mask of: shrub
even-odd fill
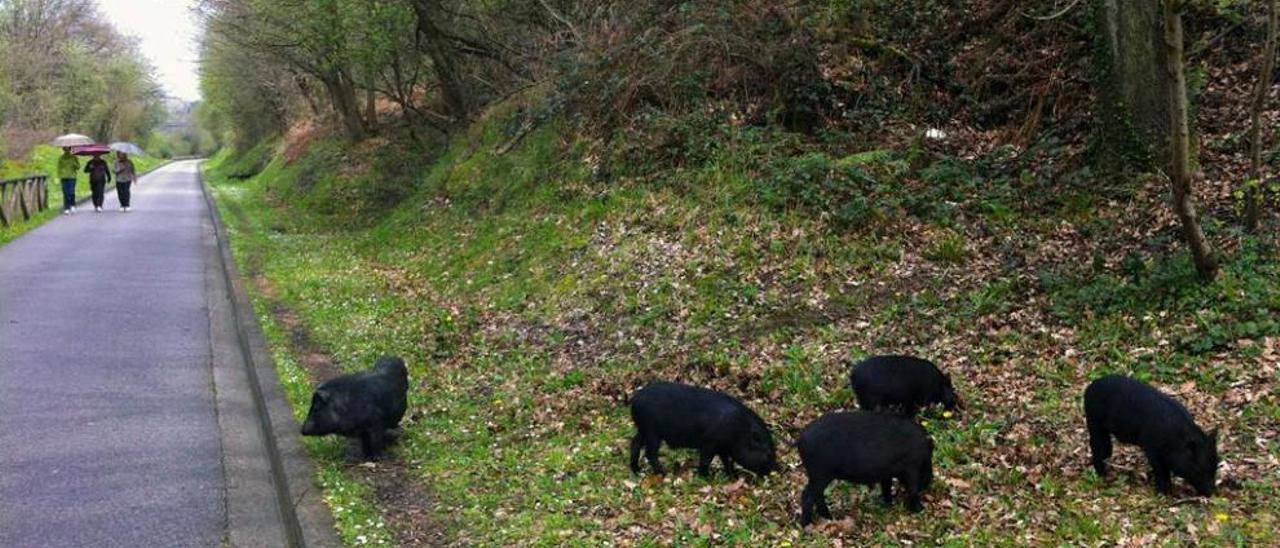
[[[803,22],[804,5],[780,0],[703,0],[678,3],[645,3],[628,8],[628,19],[597,24],[581,53],[566,68],[563,86],[593,129],[610,132],[646,109],[676,114],[709,109],[734,122],[756,125],[776,123],[791,130],[810,132],[817,128],[828,103],[829,91],[819,69],[817,44]]]

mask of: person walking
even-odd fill
[[[57,173],[61,183],[63,198],[63,215],[73,214],[75,210],[75,197],[77,178],[80,167],[79,159],[73,154],[71,147],[63,147],[63,153],[57,163]]]
[[[89,174],[93,205],[94,204],[95,212],[101,212],[103,204],[105,200],[105,186],[111,181],[111,173],[110,168],[106,162],[102,159],[102,153],[93,154],[93,158],[87,163],[84,171]]]
[[[122,152],[117,152],[117,156],[114,167],[117,194],[120,204],[121,211],[126,212],[130,211],[131,192],[131,186],[137,177],[135,166],[126,153]]]

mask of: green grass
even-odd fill
[[[7,161],[0,164],[0,179],[8,179],[41,174],[48,176],[48,193],[49,209],[39,213],[25,222],[20,222],[8,227],[0,227],[0,246],[14,240],[60,214],[62,201],[61,183],[56,174],[57,162],[62,152],[60,148],[44,145],[35,148],[29,158],[17,162]],[[134,157],[135,166],[140,174],[150,171],[163,164],[163,160],[147,157]],[[77,191],[77,200],[90,196],[87,173],[78,174]],[[81,162],[82,167],[87,159],[82,157]]]
[[[867,544],[949,544],[1275,543],[1279,398],[1261,356],[1275,354],[1280,266],[1269,243],[1250,242],[1228,258],[1223,279],[1207,287],[1191,284],[1182,260],[1159,254],[1145,258],[1141,275],[1129,278],[1068,260],[1019,269],[1004,267],[989,242],[965,240],[978,223],[999,237],[1047,243],[1058,224],[1044,218],[1039,198],[1020,200],[1005,182],[977,180],[975,166],[947,159],[914,173],[898,152],[878,151],[833,159],[812,154],[790,160],[760,135],[740,147],[709,148],[708,160],[651,179],[635,164],[614,167],[616,179],[597,181],[584,144],[554,122],[535,131],[510,153],[498,155],[504,109],[456,140],[418,179],[379,178],[377,168],[338,176],[343,147],[323,142],[293,163],[272,159],[270,147],[212,162],[209,179],[231,229],[238,260],[271,281],[281,302],[302,316],[317,343],[349,370],[367,367],[379,353],[401,353],[411,365],[413,415],[397,453],[436,497],[435,514],[460,544],[597,545],[601,543],[827,545],[836,537]],[[663,460],[678,470],[662,481],[632,477],[625,464],[631,430],[624,396],[650,378],[671,378],[718,387],[747,399],[786,441],[822,412],[851,406],[844,360],[881,352],[913,352],[935,359],[952,372],[968,412],[956,419],[927,414],[938,477],[922,516],[880,507],[869,489],[836,487],[829,494],[836,517],[852,519],[807,531],[795,527],[798,493],[805,479],[793,449],[781,446],[787,473],[739,484],[691,475],[692,452],[663,450]],[[1088,471],[1079,395],[1086,381],[1108,371],[1129,372],[1180,392],[1204,424],[1222,426],[1229,488],[1207,503],[1177,505],[1148,488],[1136,450],[1121,449],[1116,477],[1104,483]],[[378,500],[345,467],[332,442],[309,442],[345,540],[353,544],[378,521]],[[308,383],[276,327],[267,328],[294,406],[305,406]],[[814,194],[781,180],[787,173],[829,190]],[[839,200],[872,197],[862,214],[843,210]],[[262,173],[246,178],[241,166],[266,164]]]

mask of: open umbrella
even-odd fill
[[[127,142],[115,142],[110,145],[110,149],[118,152],[122,152],[131,156],[142,156],[146,155],[145,151],[135,144]]]
[[[111,148],[105,145],[91,144],[91,145],[76,147],[72,150],[74,154],[80,156],[88,156],[109,154],[112,150]]]
[[[96,142],[91,138],[87,136],[78,134],[68,134],[55,138],[52,142],[52,146],[63,147],[75,147],[88,145],[92,145]]]

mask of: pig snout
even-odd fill
[[[301,427],[300,435],[307,436],[312,436],[316,435],[316,428],[313,420],[309,416],[308,418]]]

